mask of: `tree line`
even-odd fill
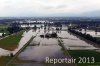
[[[96,43],[99,44],[100,44],[100,39],[92,36],[89,34],[83,33],[76,31],[74,30],[76,29],[68,28],[68,31],[72,33],[80,36],[86,39]]]

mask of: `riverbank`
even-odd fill
[[[26,30],[23,34],[23,31],[18,33],[17,34],[17,35],[14,34],[12,38],[13,40],[11,41],[13,42],[15,41],[12,41],[17,39],[18,42],[18,38],[19,36],[21,38],[18,43],[14,44],[17,46],[14,48],[17,48],[12,51],[4,50],[2,49],[1,53],[2,51],[2,54],[0,56],[1,56],[0,59],[0,63],[3,63],[1,64],[0,65],[1,66],[6,66],[7,63],[12,59],[14,58],[9,56],[11,52],[12,53],[14,54],[12,55],[16,55],[17,52],[20,51],[21,48],[28,43],[28,42],[31,38],[33,36],[34,38],[33,34],[35,35],[34,31],[33,33],[32,31],[33,30],[29,30],[27,33]],[[16,39],[13,38],[18,37]],[[9,44],[12,45],[13,47],[13,44]],[[23,37],[22,38],[22,36],[23,36]],[[10,36],[10,38],[11,38],[11,37]]]
[[[1,53],[2,53],[1,55],[5,55],[0,57],[0,66],[5,66],[5,65],[11,58],[10,56],[7,56],[11,50],[12,51],[17,48],[19,41],[20,41],[20,39],[22,38],[23,31],[13,34],[5,38],[4,38],[0,40],[0,48],[2,48],[2,49],[0,49],[0,50],[2,50]],[[3,50],[3,49],[6,49],[6,50]],[[4,51],[4,52],[3,52]],[[6,54],[7,54],[7,55]]]
[[[12,58],[10,59],[12,60],[8,60],[10,61],[5,64],[8,66],[16,57],[17,56],[26,48],[29,43],[30,45],[30,43],[36,36],[38,32],[38,29],[35,33],[33,30],[29,30],[28,32],[24,32],[23,35],[22,39],[20,40],[19,45],[17,49],[16,48],[14,52],[13,50],[14,57]]]
[[[16,33],[5,38],[0,40],[0,48],[1,48],[12,51],[16,48],[17,48],[17,46],[19,42],[22,37],[23,31]]]

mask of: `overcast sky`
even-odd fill
[[[96,11],[94,12],[99,11],[100,11],[100,0],[0,0],[0,16],[4,16],[2,17],[7,16],[53,16],[60,15],[62,16],[63,14],[67,16],[74,15],[78,15],[86,13]]]

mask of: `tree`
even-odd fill
[[[14,23],[10,24],[10,25],[7,29],[11,34],[14,33],[15,33],[21,30],[21,26],[20,28],[18,23]]]
[[[2,37],[6,36],[4,35],[6,34],[2,33]]]
[[[35,24],[34,26],[34,30],[36,31],[37,30],[37,26]]]

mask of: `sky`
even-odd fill
[[[22,17],[20,16],[25,17],[40,16],[100,16],[99,13],[100,15],[100,0],[0,0],[0,17],[8,17],[12,16],[11,17],[15,16]]]

